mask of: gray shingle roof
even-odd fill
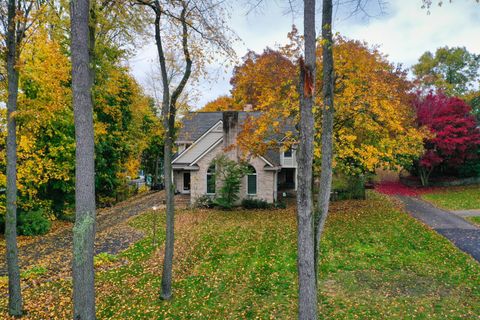
[[[214,125],[219,121],[222,120],[222,112],[189,112],[182,120],[182,124],[179,130],[177,138],[178,141],[189,141],[193,142],[199,138]]]

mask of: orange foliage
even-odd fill
[[[240,105],[235,105],[232,97],[231,97],[227,95],[223,95],[209,102],[201,109],[198,111],[205,112],[214,112],[218,111],[235,110],[240,110],[242,109]]]

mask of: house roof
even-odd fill
[[[182,125],[178,133],[177,141],[191,142],[195,141],[199,138],[206,132],[214,125],[219,121],[222,120],[222,112],[189,112],[182,120]]]
[[[182,125],[178,132],[177,142],[187,142],[192,143],[198,139],[216,124],[223,119],[223,112],[189,112],[182,120]],[[286,132],[296,132],[296,130],[293,119],[288,119],[281,125],[281,131],[273,135],[272,138],[279,141],[285,137]],[[280,166],[280,149],[278,148],[266,150],[268,151],[262,156],[274,166]],[[238,111],[238,120],[240,125],[244,123],[248,116],[258,118],[261,114],[261,112],[250,112]]]

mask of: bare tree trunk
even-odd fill
[[[174,247],[174,215],[175,211],[174,204],[174,187],[172,177],[172,167],[173,147],[175,131],[176,107],[176,102],[185,87],[188,80],[191,74],[192,62],[188,48],[187,9],[188,3],[181,2],[183,8],[179,19],[182,25],[182,46],[185,58],[186,65],[183,77],[170,97],[169,79],[167,73],[165,54],[163,48],[160,26],[160,21],[162,13],[162,9],[158,0],[155,0],[153,6],[151,6],[155,13],[155,36],[161,72],[163,88],[162,111],[162,121],[166,132],[164,146],[164,181],[166,197],[166,232],[165,251],[162,275],[160,298],[163,300],[170,300],[172,296],[172,274]]]
[[[322,140],[321,153],[322,157],[321,170],[320,185],[317,202],[317,212],[315,224],[315,262],[316,274],[318,278],[317,270],[319,261],[320,249],[320,242],[328,212],[331,189],[332,177],[333,137],[334,103],[334,68],[333,47],[332,24],[332,0],[324,0],[322,14],[322,43],[323,65],[323,98],[322,127]]]
[[[8,302],[9,315],[18,316],[22,315],[22,299],[20,281],[20,275],[18,257],[17,234],[17,163],[16,120],[14,115],[17,109],[18,90],[19,82],[19,74],[16,65],[18,57],[16,35],[16,23],[15,19],[16,11],[16,0],[9,0],[8,5],[7,57],[8,89],[7,114],[7,139],[6,143],[7,163],[6,173],[7,179],[7,193],[5,230],[5,234],[7,250],[6,255],[8,274],[9,304]]]
[[[166,231],[165,250],[161,286],[160,299],[165,300],[170,300],[172,296],[171,284],[174,247],[174,188],[172,178],[172,158],[173,136],[174,134],[169,125],[169,116],[171,112],[170,107],[170,92],[168,80],[165,56],[163,48],[160,26],[161,10],[159,2],[155,0],[155,37],[161,71],[163,88],[162,107],[162,121],[163,125],[166,130],[164,145],[164,180],[166,203]]]
[[[315,278],[314,253],[314,235],[313,212],[312,183],[313,149],[314,125],[313,114],[312,110],[314,99],[314,91],[316,62],[315,9],[315,0],[304,0],[304,26],[305,48],[305,64],[301,63],[300,96],[300,140],[298,154],[298,180],[297,203],[298,241],[298,262],[299,300],[299,319],[317,319],[317,288]]]
[[[74,319],[88,320],[95,319],[95,297],[93,260],[95,231],[95,192],[93,111],[93,105],[91,93],[92,87],[92,82],[90,66],[90,51],[89,22],[90,4],[89,0],[76,0],[71,2],[71,16],[72,85],[75,122],[76,150],[76,180],[75,184],[76,216],[73,232],[73,281]]]

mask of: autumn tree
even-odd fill
[[[257,111],[266,110],[274,108],[280,108],[279,104],[283,103],[291,103],[290,97],[291,93],[291,86],[296,84],[298,81],[296,65],[284,55],[280,51],[266,48],[262,54],[258,54],[250,50],[243,58],[243,63],[234,68],[232,77],[230,83],[232,86],[231,94],[235,104],[241,106],[252,105],[253,109]],[[258,70],[263,70],[259,74]]]
[[[428,185],[430,176],[434,170],[440,166],[444,166],[457,167],[466,161],[477,157],[477,151],[480,146],[480,131],[475,120],[474,116],[470,114],[471,107],[462,100],[455,97],[448,97],[441,93],[429,93],[426,97],[418,95],[415,103],[418,125],[427,127],[432,134],[425,139],[425,152],[418,162],[418,173],[421,179],[422,185]]]
[[[6,214],[5,236],[7,245],[6,256],[8,270],[9,284],[9,313],[14,316],[20,316],[22,313],[22,300],[20,282],[20,276],[18,262],[18,250],[16,237],[17,213],[17,128],[15,116],[17,108],[19,81],[19,72],[18,67],[22,44],[31,25],[33,15],[37,12],[42,1],[12,0],[0,2],[2,37],[5,41],[5,47],[7,82],[7,110],[6,175],[7,179]]]
[[[226,95],[222,95],[215,99],[206,103],[204,107],[199,111],[204,112],[213,112],[217,111],[238,110],[242,110],[242,106],[234,104],[234,99],[230,96]]]
[[[172,161],[175,130],[175,124],[178,107],[177,103],[191,76],[193,67],[202,66],[205,58],[214,56],[218,53],[230,56],[234,54],[229,42],[230,30],[225,24],[223,18],[226,8],[223,1],[170,1],[148,0],[135,0],[137,4],[144,6],[153,13],[154,20],[153,25],[162,81],[162,96],[161,117],[165,131],[164,148],[164,179],[166,194],[166,209],[167,213],[166,230],[165,255],[163,265],[161,291],[160,295],[161,299],[169,300],[172,296],[171,284],[172,280],[172,270],[174,246],[174,187],[172,181]],[[178,79],[169,78],[167,56],[168,52],[175,52],[178,56],[182,56],[183,63],[177,64],[182,68]],[[180,52],[174,49],[181,48]]]
[[[480,80],[480,55],[471,53],[464,47],[446,47],[439,48],[433,53],[429,51],[425,52],[419,59],[418,63],[412,67],[413,72],[421,88],[428,90],[435,88],[452,96],[463,96],[471,91],[477,85]]]
[[[408,81],[406,71],[388,61],[384,55],[375,47],[371,47],[363,42],[351,40],[338,36],[335,40],[334,53],[336,76],[334,96],[336,116],[333,123],[333,140],[335,152],[335,168],[351,176],[359,176],[374,172],[378,167],[393,169],[400,167],[409,167],[417,156],[421,154],[424,132],[417,127],[414,121],[415,111],[411,106],[410,91],[413,85]],[[321,148],[316,148],[316,159],[319,164],[322,153]],[[320,144],[323,135],[319,131],[316,144]],[[316,113],[317,119],[322,119],[324,111]],[[319,69],[323,69],[323,61],[319,61]],[[318,47],[319,55],[323,49]],[[324,105],[319,99],[318,104]]]
[[[352,176],[359,176],[374,172],[376,168],[386,168],[409,167],[417,156],[421,154],[424,131],[417,129],[414,121],[415,111],[411,106],[411,99],[409,92],[413,85],[408,81],[406,71],[390,62],[378,49],[363,42],[351,40],[338,36],[335,39],[334,54],[336,73],[334,97],[336,101],[336,116],[333,123],[333,139],[335,154],[334,159],[335,169]],[[294,89],[296,84],[289,85],[290,97],[285,99],[278,98],[278,103],[272,102],[273,108],[265,108],[263,115],[247,120],[239,137],[239,143],[246,150],[261,154],[268,149],[295,142],[295,135],[287,130],[287,139],[282,141],[275,139],[281,132],[285,132],[286,124],[291,128],[297,123]],[[314,163],[317,174],[321,172],[321,124],[324,110],[317,107],[314,112],[316,129],[315,159]],[[323,63],[321,44],[317,43],[317,87],[323,87],[322,81]],[[258,65],[252,73],[261,78],[263,73],[268,74],[268,70]],[[282,86],[292,82],[281,78],[270,78],[269,82],[276,83]],[[322,97],[317,97],[315,105],[322,107],[324,103]],[[276,95],[272,92],[260,92],[263,96]],[[285,52],[281,47],[278,52]]]

